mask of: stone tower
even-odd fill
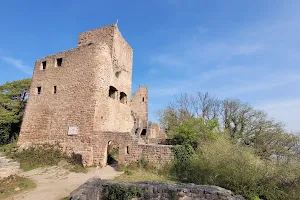
[[[107,146],[110,141],[116,141],[119,145],[120,162],[128,162],[136,159],[142,155],[139,145],[138,136],[131,134],[134,127],[134,119],[132,115],[132,110],[144,121],[148,121],[148,88],[140,88],[137,93],[140,99],[134,97],[132,103],[130,99],[132,84],[132,68],[133,50],[122,36],[116,24],[85,32],[79,35],[78,44],[76,48],[45,57],[36,61],[31,85],[30,94],[25,112],[18,143],[22,146],[28,146],[43,143],[59,143],[67,153],[74,152],[81,155],[85,165],[98,164],[105,165],[107,156]],[[139,100],[145,100],[138,105]]]

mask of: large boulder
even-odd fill
[[[217,186],[206,185],[184,184],[168,184],[157,182],[121,182],[106,180],[102,180],[99,178],[92,178],[70,194],[69,199],[72,200],[89,200],[112,199],[124,199],[122,200],[131,199],[145,199],[152,200],[156,199],[165,200],[189,200],[193,199],[204,200],[244,200],[243,196],[236,196],[230,191]]]

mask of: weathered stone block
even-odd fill
[[[89,180],[84,184],[70,194],[69,199],[76,200],[84,200],[88,199],[90,200],[107,199],[109,194],[109,190],[110,186],[121,186],[121,187],[129,190],[129,188],[135,187],[139,188],[142,192],[142,197],[139,198],[135,197],[132,199],[147,199],[152,200],[156,199],[181,200],[190,200],[194,199],[211,200],[217,200],[221,199],[228,200],[244,200],[244,198],[240,196],[235,196],[231,191],[215,186],[202,185],[180,184],[168,184],[156,182],[137,182],[133,183],[129,182],[119,182],[106,180],[102,180],[97,178],[94,178]]]

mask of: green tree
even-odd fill
[[[183,121],[182,124],[176,127],[172,136],[172,137],[175,142],[175,143],[180,145],[185,143],[191,145],[195,150],[201,142],[204,142],[213,140],[218,137],[218,135],[221,133],[217,130],[219,129],[219,125],[217,121],[215,120],[208,120],[204,121],[205,120],[201,117],[198,118],[196,118]]]
[[[26,104],[28,98],[31,79],[22,79],[24,80],[19,80],[6,83],[0,86],[0,145],[9,143],[16,140],[18,136]]]
[[[179,144],[184,143],[181,141],[194,140],[189,142],[193,146],[195,146],[195,139],[206,135],[204,130],[194,132],[198,128],[211,123],[213,121],[218,121],[220,124],[220,130],[228,134],[233,141],[250,147],[255,148],[255,153],[265,159],[270,159],[271,156],[285,157],[288,161],[291,157],[300,156],[299,138],[290,133],[286,133],[284,124],[269,117],[266,112],[256,109],[250,105],[237,100],[227,99],[220,101],[215,97],[207,93],[202,93],[198,92],[196,95],[182,94],[175,98],[174,102],[169,104],[167,108],[161,110],[158,114],[160,125],[166,130],[169,137],[176,139]],[[199,135],[201,131],[203,134]]]

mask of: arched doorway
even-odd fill
[[[118,165],[119,157],[119,144],[115,141],[109,141],[107,145],[107,158],[106,163],[107,165],[116,166]]]

